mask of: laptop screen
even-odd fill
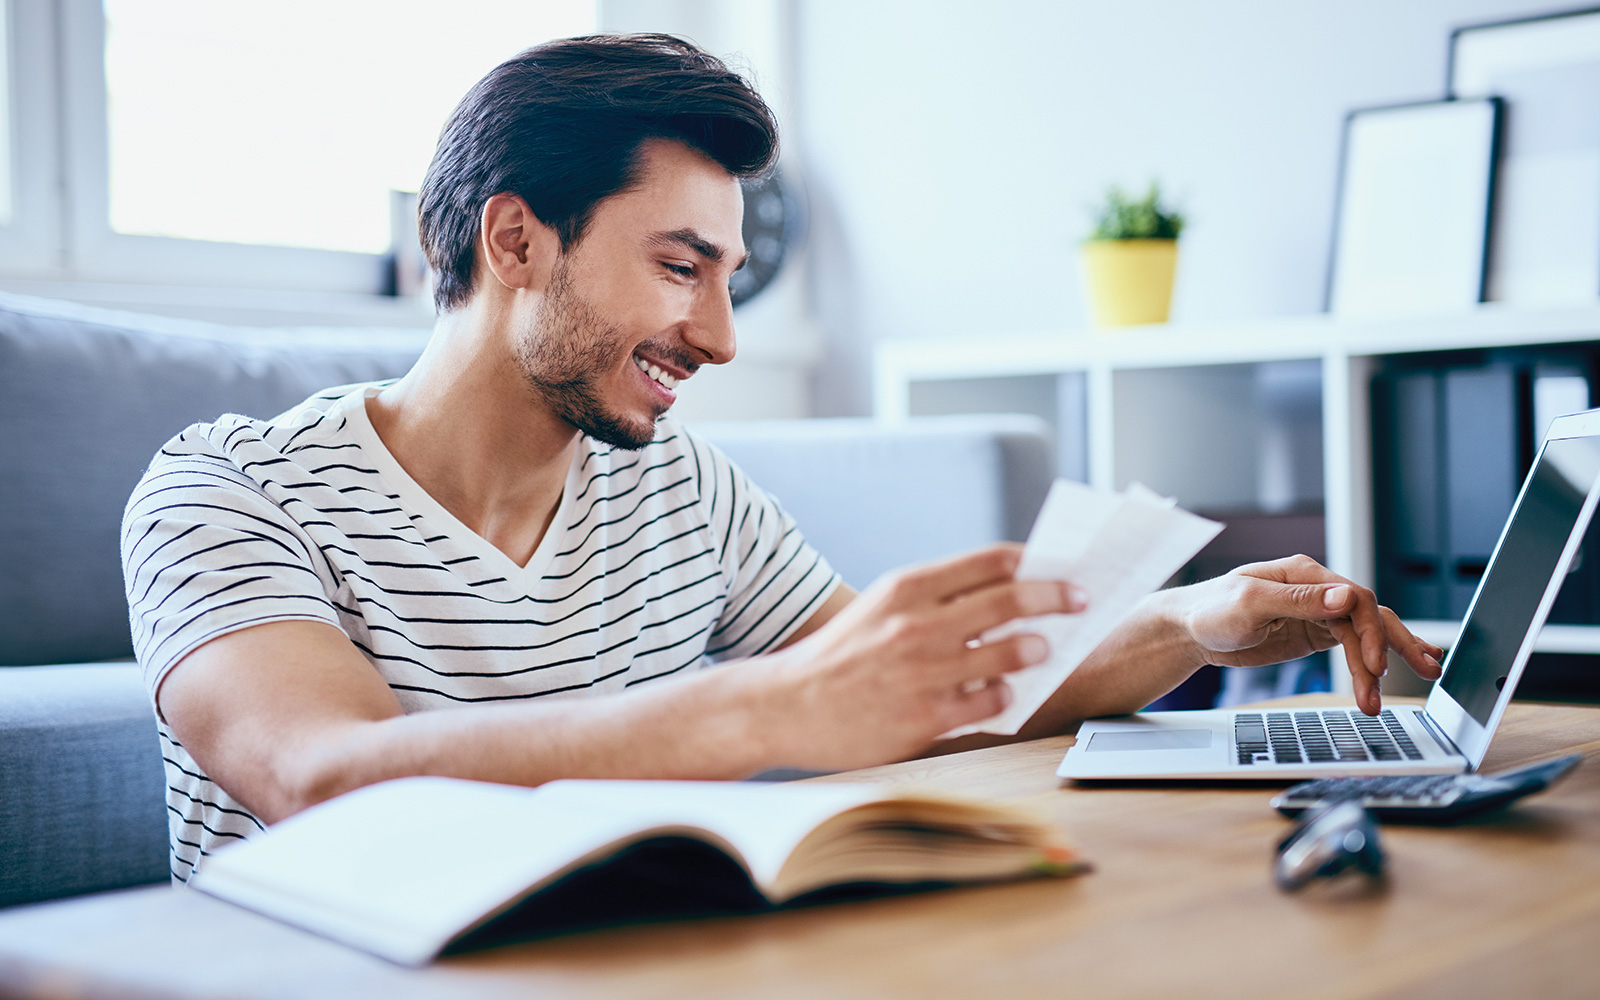
[[[1479,725],[1487,726],[1549,585],[1600,472],[1600,441],[1591,436],[1549,439],[1541,451],[1468,612],[1460,634],[1446,661],[1440,685]],[[1581,551],[1568,570],[1576,569],[1582,556]]]

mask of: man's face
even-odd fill
[[[747,255],[741,239],[742,198],[738,181],[710,159],[677,142],[654,139],[641,148],[641,181],[632,189],[601,201],[582,240],[558,259],[534,317],[518,338],[517,353],[526,381],[542,402],[585,434],[620,448],[640,449],[653,438],[655,424],[676,399],[676,386],[703,365],[731,361],[735,348],[728,280]]]

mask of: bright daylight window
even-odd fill
[[[9,83],[9,34],[7,20],[9,5],[0,1],[0,226],[9,225],[12,217],[11,137],[9,111],[10,104]]]
[[[389,247],[389,189],[417,190],[446,116],[472,83],[504,58],[548,38],[594,31],[595,0],[282,0],[259,4],[218,3],[213,0],[105,0],[111,228],[120,233],[379,253]]]

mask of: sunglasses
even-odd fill
[[[1382,877],[1385,857],[1379,840],[1377,826],[1367,811],[1355,802],[1345,801],[1316,806],[1307,811],[1291,833],[1279,843],[1274,870],[1277,882],[1284,891],[1296,891],[1315,878],[1332,878],[1352,868],[1374,878]]]

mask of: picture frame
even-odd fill
[[[1446,94],[1457,99],[1497,96],[1505,103],[1497,202],[1489,254],[1488,299],[1530,305],[1592,304],[1600,295],[1600,8],[1594,7],[1547,15],[1459,27],[1451,33]]]
[[[1353,110],[1346,116],[1342,141],[1333,246],[1324,308],[1341,316],[1380,317],[1423,314],[1470,308],[1486,298],[1487,256],[1495,191],[1502,105],[1497,98],[1419,102]]]

